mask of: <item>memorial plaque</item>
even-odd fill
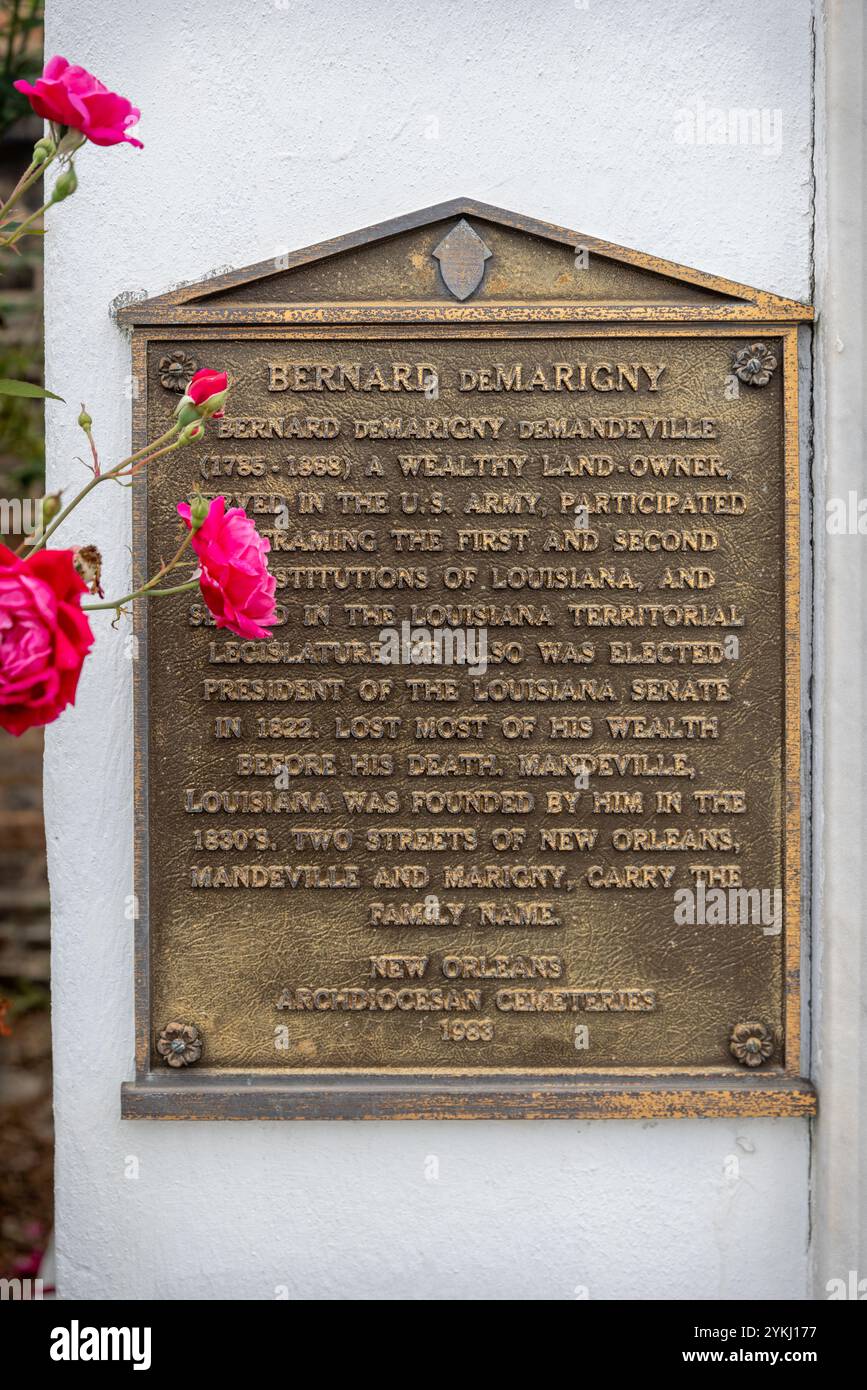
[[[141,580],[178,547],[177,503],[196,489],[246,510],[270,541],[279,608],[271,638],[249,642],[215,627],[197,593],[166,598],[137,612],[137,1076],[123,1091],[127,1117],[458,1117],[811,1113],[813,1090],[799,1076],[799,618],[797,333],[808,306],[463,199],[127,308],[133,332],[134,448],[166,431],[181,382],[202,365],[229,372],[227,411],[202,440],[139,478],[134,494],[135,567]]]

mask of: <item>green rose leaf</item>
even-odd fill
[[[25,224],[18,221],[10,221],[2,223],[2,231],[4,235],[8,233],[10,234],[16,231]],[[27,235],[40,235],[44,236],[47,234],[46,229],[42,228],[27,228]]]
[[[11,379],[0,379],[0,395],[57,400],[64,401],[62,397],[45,388],[28,382]]]

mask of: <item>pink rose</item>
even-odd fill
[[[226,373],[207,369],[199,369],[192,377],[185,393],[176,407],[175,414],[179,425],[183,427],[204,419],[213,418],[218,419],[223,417],[223,409],[228,393],[228,377]]]
[[[83,67],[72,65],[63,57],[53,56],[45,65],[42,77],[33,85],[22,79],[14,83],[15,88],[26,96],[36,114],[54,124],[78,130],[96,145],[109,146],[125,142],[142,149],[142,142],[127,134],[127,128],[138,123],[140,112],[125,98],[111,91]]]
[[[200,369],[193,376],[187,389],[186,395],[193,404],[200,408],[205,406],[214,396],[223,395],[228,389],[228,377],[226,373],[207,369]],[[208,410],[207,414],[220,419],[223,414],[222,410],[216,411]]]
[[[17,736],[30,727],[50,723],[74,700],[83,661],[94,641],[90,626],[79,604],[87,589],[74,567],[72,550],[42,550],[23,560],[0,544],[0,727]]]
[[[254,524],[241,508],[233,508],[226,512],[224,496],[219,496],[211,502],[204,521],[194,532],[191,544],[200,561],[199,581],[202,595],[219,628],[227,628],[243,638],[264,638],[269,636],[268,628],[276,622],[274,595],[277,582],[268,569],[266,556],[270,548],[270,542],[258,533]],[[187,525],[192,529],[190,504],[182,503],[176,508]]]

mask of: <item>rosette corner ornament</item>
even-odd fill
[[[774,1039],[771,1030],[763,1023],[756,1021],[747,1021],[737,1024],[732,1030],[729,1050],[738,1062],[750,1068],[758,1066],[770,1058],[774,1049]]]
[[[159,377],[162,388],[180,394],[185,394],[191,379],[198,369],[198,363],[194,358],[182,350],[176,350],[169,353],[159,361]]]
[[[157,1051],[167,1065],[176,1068],[189,1066],[198,1061],[202,1054],[203,1044],[198,1030],[194,1025],[177,1022],[169,1022],[159,1035],[156,1046]]]
[[[760,387],[767,384],[778,364],[776,354],[764,344],[759,342],[743,347],[735,353],[732,365],[733,371],[739,380],[754,387]]]

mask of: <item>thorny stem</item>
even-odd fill
[[[190,580],[181,585],[163,589],[157,589],[157,585],[177,564],[194,537],[190,529],[172,559],[164,564],[145,585],[119,599],[91,604],[81,604],[82,611],[93,611],[111,609],[119,609],[125,604],[135,599],[152,593],[162,595],[182,592],[194,589],[199,584],[197,579]]]
[[[39,164],[32,163],[22,176],[9,198],[0,208],[0,222],[5,223],[9,211],[20,199],[43,175],[45,171],[56,157],[56,153]]]
[[[39,163],[32,161],[6,202],[0,208],[0,230],[7,219],[8,212],[32,186],[42,178],[49,167],[55,160],[60,159],[61,164],[68,167],[72,157],[85,142],[83,134],[71,139],[68,131],[66,148],[61,148],[62,140],[53,153]],[[34,214],[15,231],[12,238],[0,243],[7,246],[12,246],[22,233],[25,226],[40,214]],[[50,198],[39,212],[44,212],[51,203]]]
[[[128,468],[124,466],[123,471],[115,471],[111,474],[104,476],[113,476],[117,478],[130,477],[140,469],[156,459],[183,446],[180,440],[176,440],[175,442],[143,458],[137,460]]]
[[[174,424],[163,436],[123,460],[112,469],[91,478],[76,496],[58,515],[45,530],[39,539],[28,552],[28,556],[34,554],[43,547],[48,539],[58,528],[80,502],[100,483],[123,476],[129,476],[130,473],[179,446],[178,442],[161,449],[155,448],[176,434],[180,427]],[[149,448],[156,451],[144,458],[137,457]],[[21,553],[29,543],[25,540],[17,549],[15,553]]]
[[[21,195],[28,181],[38,170],[43,169],[48,160],[38,165],[34,159],[20,177],[7,200],[0,205],[0,218],[4,218],[6,212]]]
[[[52,200],[50,199],[18,225],[10,235],[0,240],[0,246],[13,249],[21,238],[26,235],[31,224],[44,214],[51,205]]]
[[[58,515],[45,530],[42,535],[32,546],[28,552],[28,557],[42,548],[49,537],[69,514],[88,494],[107,474],[99,477],[93,477],[78,494]],[[25,539],[17,548],[15,553],[20,554],[30,543]]]
[[[93,604],[81,604],[82,611],[92,611],[110,609],[119,609],[124,605],[139,597],[145,596],[149,597],[173,595],[194,590],[198,587],[198,580],[192,580],[179,585],[162,589],[147,590],[147,588],[133,592],[118,600],[101,602]]]

